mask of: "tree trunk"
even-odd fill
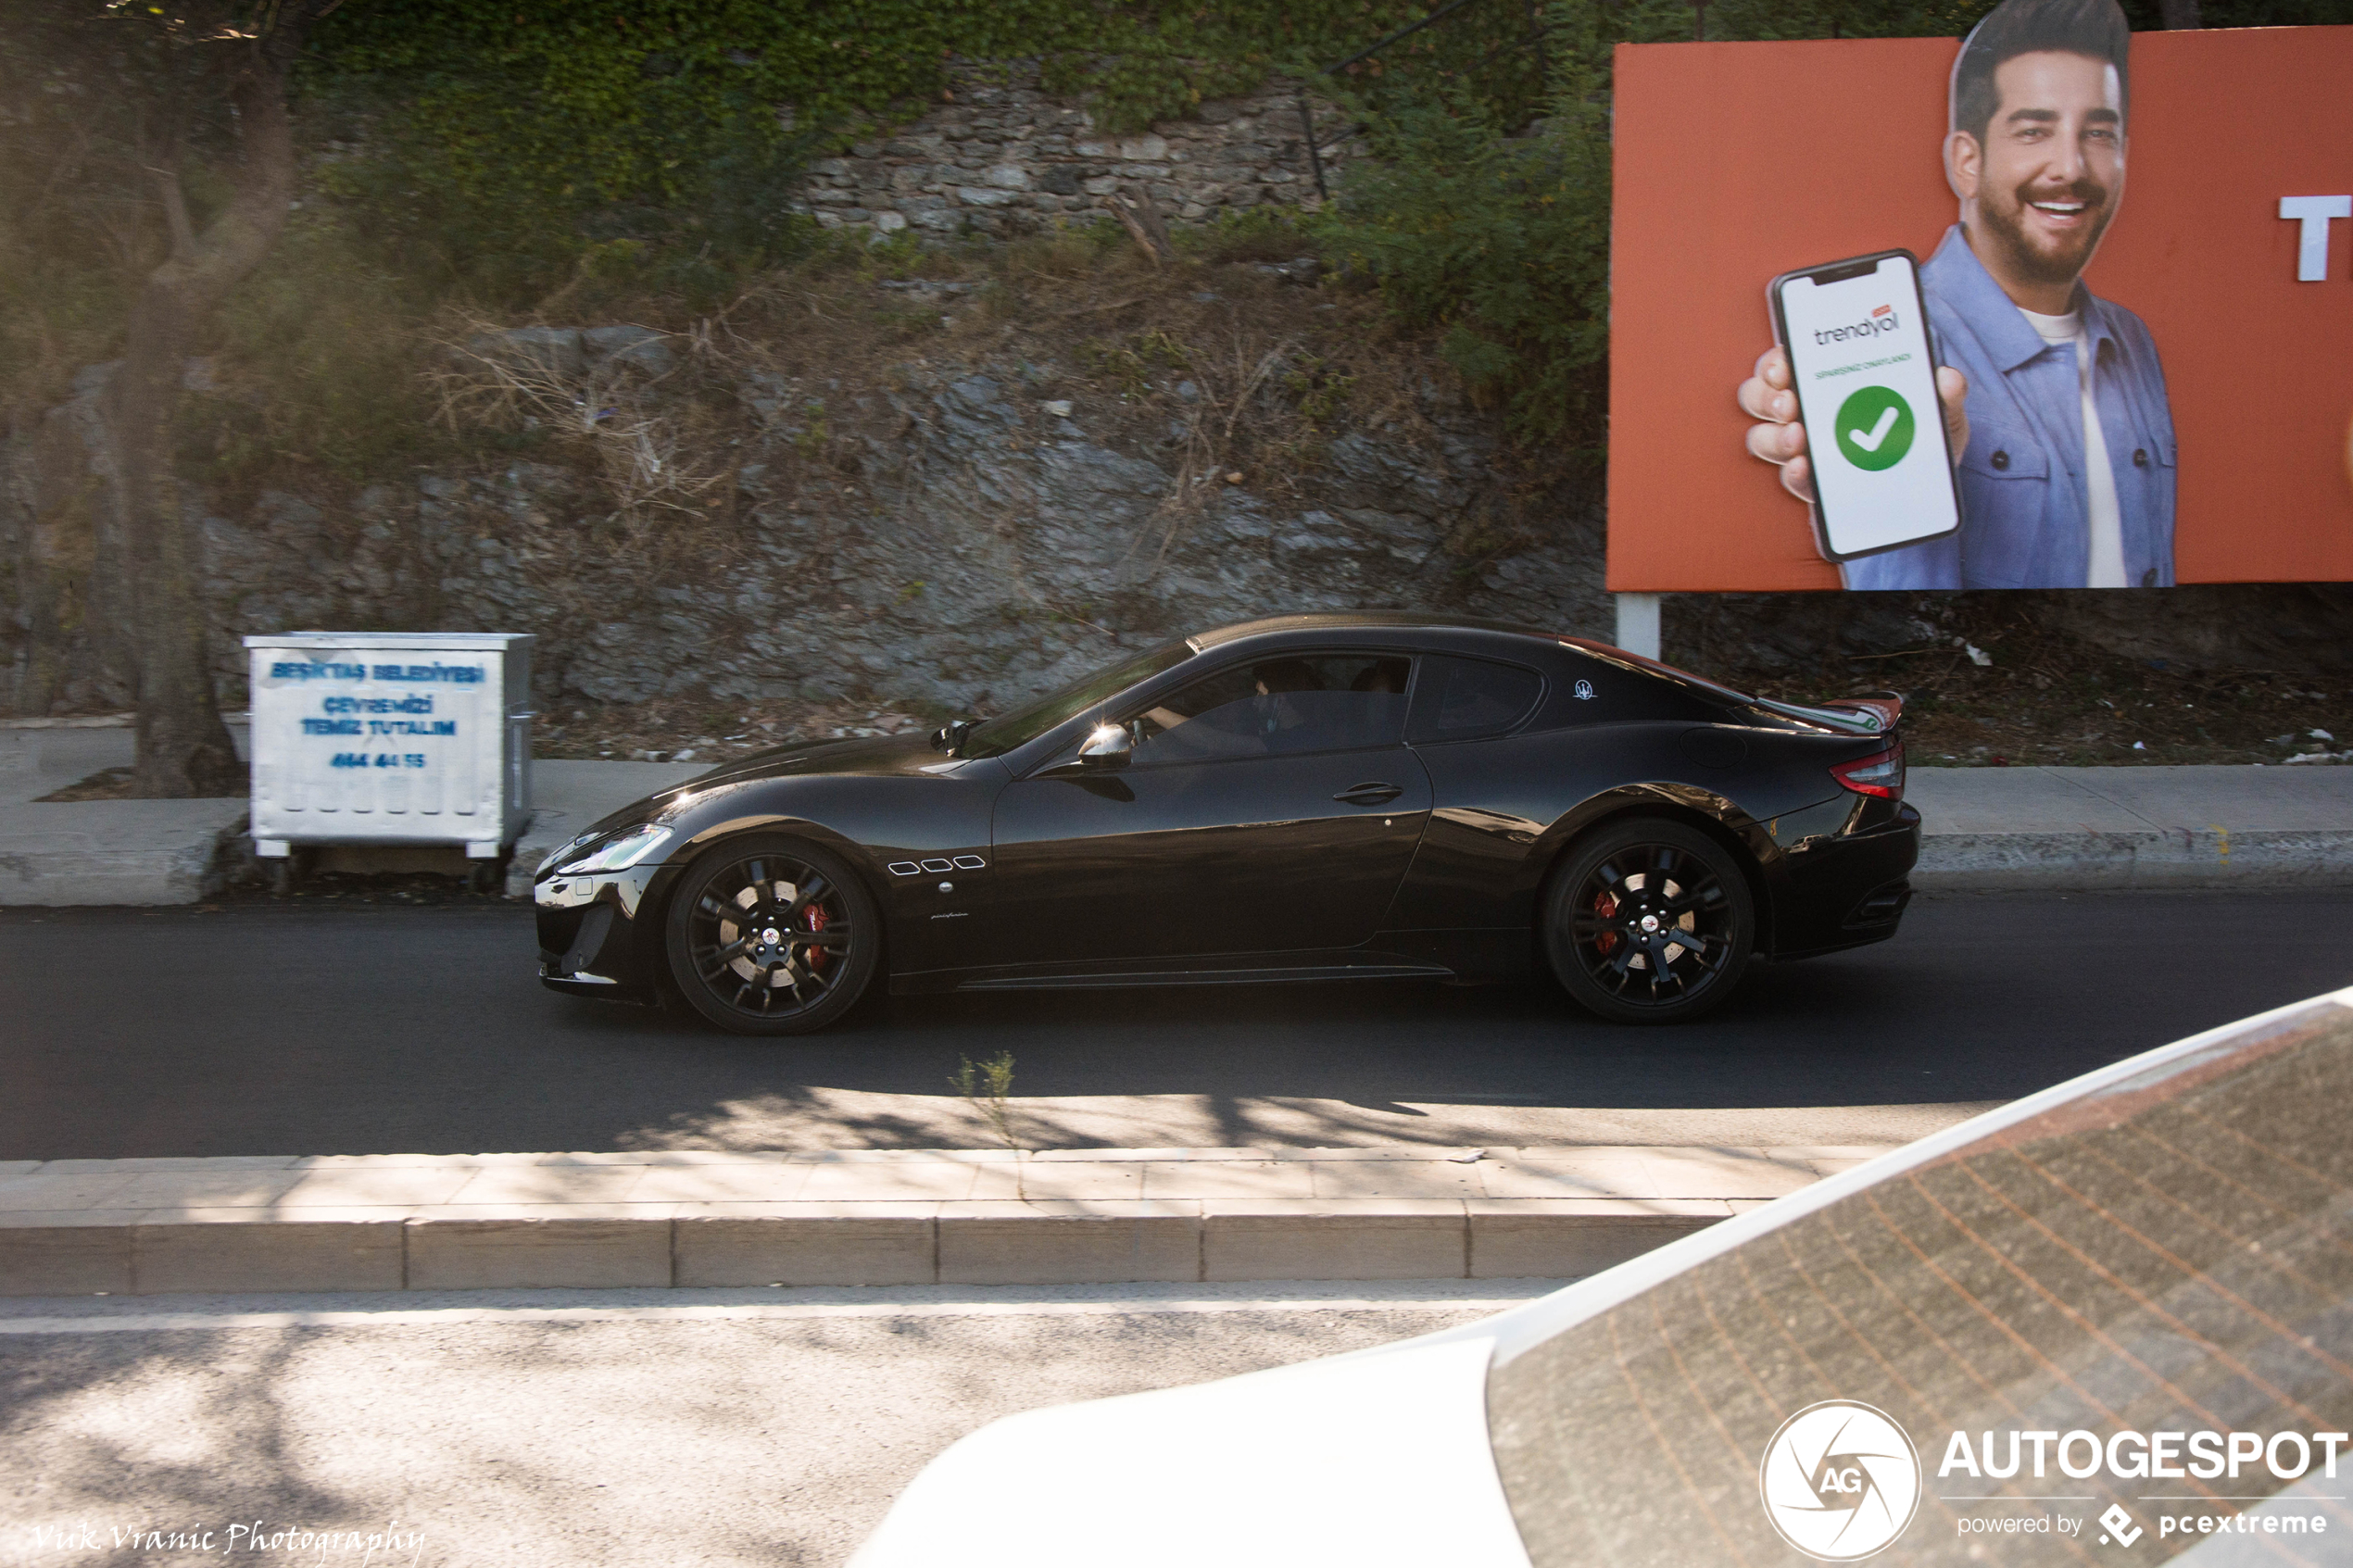
[[[175,170],[157,170],[172,242],[170,257],[149,275],[129,318],[124,354],[102,403],[110,450],[107,497],[128,558],[113,564],[130,579],[132,621],[127,637],[136,668],[136,791],[152,798],[238,794],[240,766],[220,714],[209,670],[199,544],[188,521],[174,468],[172,433],[185,358],[210,315],[266,257],[283,227],[296,180],[296,161],[284,93],[285,70],[299,42],[299,29],[283,25],[268,38],[237,44],[243,57],[232,90],[243,157],[232,200],[200,235],[193,232]]]
[[[0,464],[8,488],[0,504],[7,508],[12,525],[0,531],[12,546],[18,621],[24,637],[6,702],[17,714],[26,717],[46,717],[56,696],[59,642],[55,599],[40,539],[36,445],[14,418]]]

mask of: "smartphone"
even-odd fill
[[[1813,513],[1817,547],[1829,561],[1842,562],[1953,534],[1961,523],[1959,495],[1935,386],[1935,358],[1914,255],[1895,249],[1784,273],[1768,286],[1776,338],[1787,352],[1812,464],[1816,498]]]

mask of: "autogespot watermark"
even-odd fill
[[[1768,1519],[1789,1546],[1820,1562],[1847,1562],[1873,1556],[1894,1542],[1909,1525],[1921,1496],[1921,1465],[1909,1437],[1893,1419],[1871,1406],[1833,1399],[1805,1408],[1783,1424],[1768,1445],[1759,1471],[1760,1492]]]
[[[316,1529],[280,1525],[259,1519],[217,1524],[176,1525],[140,1524],[33,1525],[26,1528],[35,1550],[50,1552],[168,1553],[177,1556],[217,1554],[225,1557],[271,1556],[288,1564],[333,1565],[336,1568],[416,1568],[427,1543],[423,1532],[390,1520],[383,1529]]]
[[[2080,1429],[1969,1433],[1951,1432],[1936,1477],[2060,1486],[2099,1480],[2112,1493],[2120,1483],[2178,1484],[2184,1489],[2130,1493],[2133,1501],[2149,1506],[2145,1521],[2114,1501],[2096,1516],[2099,1545],[2130,1548],[2153,1532],[2160,1542],[2179,1535],[2322,1536],[2330,1529],[2328,1512],[2275,1505],[2259,1512],[2246,1512],[2233,1504],[2272,1502],[2273,1483],[2335,1482],[2341,1449],[2353,1438],[2344,1432],[2171,1430],[2119,1430],[2106,1436]],[[2007,1508],[2023,1503],[2095,1503],[2095,1493],[2007,1490],[1998,1493],[1939,1492],[1940,1500],[1957,1505],[1962,1536],[2051,1532],[2081,1535],[2083,1519],[2059,1512],[1982,1513],[1964,1512],[1975,1506]],[[2343,1502],[2344,1495],[2306,1488],[2312,1502]]]
[[[2079,1430],[1950,1432],[1935,1478],[1944,1486],[2006,1482],[2001,1491],[1939,1491],[1963,1537],[2057,1537],[2118,1549],[2193,1535],[2315,1537],[2329,1533],[2332,1512],[2305,1504],[2344,1503],[2344,1490],[2315,1489],[2337,1480],[2338,1465],[2353,1437],[2343,1432],[2119,1431],[2106,1435]],[[1849,1562],[1873,1556],[1894,1544],[1911,1524],[1923,1493],[1923,1465],[1904,1427],[1874,1406],[1831,1399],[1805,1408],[1785,1421],[1768,1445],[1759,1470],[1760,1495],[1769,1522],[1789,1546],[1820,1562]],[[2171,1489],[2129,1491],[2124,1500],[2144,1505],[2139,1517],[2114,1496],[2129,1482]],[[2100,1491],[2068,1489],[2093,1481]],[[2280,1482],[2296,1488],[2283,1497]]]

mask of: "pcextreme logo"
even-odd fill
[[[1760,1497],[1769,1521],[1788,1545],[1818,1562],[1849,1562],[1874,1556],[1897,1539],[1911,1524],[1921,1497],[1921,1465],[1910,1439],[1899,1424],[1873,1406],[1831,1399],[1809,1406],[1789,1418],[1768,1443],[1759,1472]]]
[[[2098,1523],[2108,1532],[2099,1537],[2101,1544],[2108,1544],[2111,1538],[2128,1548],[2135,1544],[2145,1531],[2120,1504],[2111,1504],[2099,1517]]]

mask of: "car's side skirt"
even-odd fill
[[[1529,935],[1523,928],[1455,931],[1384,932],[1364,945],[1352,948],[1183,955],[894,973],[889,984],[893,994],[1286,983],[1354,979],[1484,980],[1524,970]]]
[[[1440,966],[1360,963],[1273,968],[1133,971],[1083,974],[1046,974],[967,981],[954,986],[961,991],[1123,988],[1156,986],[1288,983],[1341,980],[1409,978],[1440,980],[1453,978],[1455,972]]]

